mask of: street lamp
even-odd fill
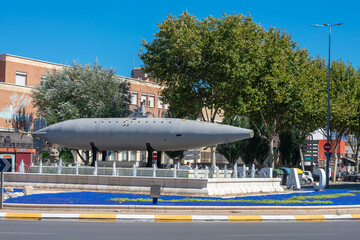
[[[331,27],[334,26],[338,26],[343,24],[345,23],[339,23],[335,24],[313,24],[309,26],[318,27],[329,27],[329,48],[328,67],[328,96],[327,103],[328,101],[327,114],[327,143],[330,144],[330,64],[331,66],[330,57],[331,35]],[[325,154],[326,154],[326,188],[329,188],[329,170],[330,158],[331,154],[328,150]],[[336,173],[334,173],[334,178],[336,177]]]

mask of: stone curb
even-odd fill
[[[66,220],[89,221],[108,221],[131,222],[291,222],[314,221],[329,221],[360,220],[360,214],[329,215],[243,215],[218,216],[214,215],[136,215],[114,214],[80,214],[58,213],[4,213],[0,213],[0,219],[14,219],[37,220]]]

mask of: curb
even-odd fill
[[[315,221],[329,221],[360,220],[360,214],[329,215],[235,215],[225,216],[203,215],[136,215],[114,214],[91,214],[47,213],[0,213],[0,219],[43,220],[66,220],[89,221],[108,221],[131,222],[292,222]]]

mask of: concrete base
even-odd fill
[[[247,193],[265,193],[282,192],[283,190],[280,184],[281,179],[275,178],[255,178],[203,179],[178,178],[158,177],[130,177],[82,175],[33,174],[19,173],[5,173],[5,184],[8,186],[18,186],[31,185],[34,187],[40,187],[70,189],[97,190],[127,192],[138,192],[149,193],[151,185],[160,185],[162,193],[172,194],[191,195],[220,196],[234,196]]]

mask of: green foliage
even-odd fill
[[[299,136],[299,132],[295,131],[288,130],[280,133],[279,136],[280,143],[279,148],[280,153],[281,151],[281,161],[282,165],[294,166],[298,165],[300,160],[298,144],[296,142],[296,138],[300,137]]]
[[[331,194],[323,195],[307,196],[294,196],[290,199],[297,200],[314,199],[328,199],[341,197],[348,196],[356,196],[355,194],[347,193],[341,193],[337,194]]]
[[[269,154],[269,144],[267,140],[261,135],[256,131],[255,132],[253,138],[243,140],[244,148],[242,153],[241,156],[245,164],[250,164],[254,163],[263,164],[267,158]],[[255,129],[254,125],[252,124],[250,128]],[[259,128],[261,132],[262,127],[257,127]]]
[[[331,91],[331,113],[330,124],[332,131],[336,131],[337,135],[333,142],[333,148],[337,147],[344,135],[347,142],[354,153],[354,159],[358,159],[358,154],[360,147],[359,138],[360,140],[360,69],[355,70],[355,68],[349,63],[345,64],[342,60],[332,61],[331,72],[331,82],[332,86]]]
[[[284,200],[278,200],[266,199],[260,200],[256,200],[236,199],[238,200],[230,199],[205,199],[187,198],[183,198],[185,199],[181,199],[167,200],[159,199],[158,202],[165,202],[169,203],[174,202],[211,202],[232,203],[254,203],[275,204],[283,204],[300,203],[304,203],[309,204],[307,203],[320,204],[331,204],[334,202],[328,201],[320,201],[318,200],[312,201],[301,199],[294,199],[292,198]],[[150,202],[152,201],[151,197],[150,199],[144,198],[136,198],[132,199],[126,198],[113,198],[108,200],[111,200],[109,201],[126,202]]]
[[[264,162],[268,154],[269,149],[268,144],[264,138],[260,136],[256,131],[253,138],[239,141],[230,143],[222,144],[217,147],[218,152],[224,156],[230,163],[234,163],[241,157],[245,164],[251,164],[256,161],[261,164]],[[237,117],[233,118],[225,118],[222,124],[226,124],[238,127],[246,128],[250,129],[254,129],[254,127],[251,123],[248,118],[244,117]]]
[[[277,204],[283,204],[300,203],[304,203],[309,204],[307,203],[318,204],[330,204],[334,203],[330,201],[312,200],[315,199],[330,199],[349,196],[356,196],[355,194],[347,193],[340,193],[338,194],[317,195],[313,196],[294,196],[288,199],[280,200],[265,199],[261,200],[234,199],[212,199],[200,198],[202,199],[194,198],[188,198],[168,200],[160,199],[157,201],[162,202],[169,202],[167,203],[174,202],[213,202],[236,203],[254,203]],[[153,198],[113,198],[109,201],[126,202],[151,202]]]
[[[170,16],[159,25],[159,30],[154,36],[154,40],[142,43],[145,49],[140,51],[140,57],[143,61],[145,70],[152,73],[164,87],[163,94],[167,102],[175,108],[196,113],[201,111],[204,120],[214,121],[215,114],[222,114],[228,118],[232,116],[247,116],[260,135],[268,141],[268,150],[273,160],[273,149],[272,138],[284,130],[290,129],[297,122],[301,131],[303,126],[299,125],[306,119],[312,119],[310,127],[306,126],[306,133],[319,126],[319,122],[315,111],[322,113],[320,105],[324,103],[323,94],[320,87],[325,75],[319,66],[317,61],[312,61],[307,50],[298,48],[297,43],[293,41],[290,34],[275,28],[265,29],[252,21],[251,16],[245,16],[240,14],[224,15],[217,19],[211,16],[200,20],[186,11],[178,17]],[[313,101],[305,101],[304,97],[309,96],[312,91],[316,93]],[[211,111],[209,115],[207,109]]]
[[[65,148],[61,150],[59,154],[59,158],[63,160],[62,161],[68,164],[70,163],[74,163],[74,160],[73,155],[71,151],[72,150],[69,150]]]
[[[42,154],[42,158],[40,159],[49,159],[49,157],[50,157],[48,152],[43,152]]]
[[[176,109],[194,114],[200,113],[204,120],[214,121],[216,113],[228,118],[235,116],[245,116],[249,118],[258,135],[267,140],[270,157],[270,162],[274,163],[273,138],[285,130],[297,133],[291,137],[293,143],[297,144],[301,160],[303,158],[300,152],[302,144],[309,134],[320,128],[325,129],[327,110],[327,63],[321,58],[312,59],[306,49],[300,49],[290,35],[282,30],[274,28],[265,29],[252,21],[252,17],[239,14],[224,15],[217,19],[211,17],[199,19],[185,11],[178,17],[170,16],[158,25],[159,29],[151,42],[143,41],[144,50],[140,50],[140,57],[143,61],[145,70],[152,73],[164,87],[164,100]],[[350,65],[339,60],[332,63],[331,72],[331,117],[330,122],[331,130],[338,133],[334,143],[339,142],[344,133],[360,138],[360,71],[355,69]],[[232,156],[239,155],[240,145],[224,149],[224,154],[233,162]],[[295,144],[288,154],[283,146],[282,151],[291,162],[296,162]],[[357,153],[360,143],[352,150]],[[256,141],[256,135],[252,140]]]
[[[176,158],[180,159],[184,157],[184,151],[180,150],[182,151],[166,151],[165,153],[168,157],[172,159],[176,159]]]
[[[231,103],[238,100],[234,94],[229,94],[227,90],[236,84],[237,88],[242,89],[242,81],[246,82],[248,78],[248,73],[253,73],[255,56],[258,52],[264,31],[261,27],[253,22],[251,16],[235,15],[224,15],[218,19],[211,17],[200,20],[186,11],[178,17],[170,16],[158,25],[159,31],[154,35],[155,39],[149,42],[143,41],[143,45],[147,51],[141,49],[139,54],[144,63],[144,67],[147,72],[151,72],[164,87],[162,93],[164,100],[176,109],[189,111],[195,113],[200,112],[204,120],[213,122],[220,109],[226,111]]]
[[[342,60],[333,61],[331,65],[331,91],[330,106],[331,104],[330,113],[330,126],[332,132],[336,132],[335,137],[331,142],[333,148],[336,152],[342,138],[350,132],[357,136],[359,120],[359,109],[360,101],[359,97],[360,89],[360,81],[359,74],[355,70],[350,63],[345,64]],[[337,172],[338,155],[335,154],[334,172]],[[355,153],[357,147],[353,144],[350,145]]]
[[[234,142],[222,144],[217,146],[217,152],[221,154],[227,159],[229,163],[233,164],[239,159],[241,155],[244,155],[245,149],[247,145],[244,141],[236,141],[238,142]],[[238,127],[247,128],[251,127],[250,126],[250,121],[246,118],[241,118],[235,117],[235,119],[233,118],[229,120],[230,119],[224,119],[223,124],[226,124]]]
[[[196,120],[199,115],[199,111],[193,112],[190,111],[192,110],[180,109],[176,108],[170,105],[167,112],[169,118],[178,118],[185,119]]]
[[[45,83],[41,86],[37,86],[32,92],[33,96],[33,104],[38,110],[38,114],[46,119],[48,124],[53,124],[62,121],[72,119],[97,117],[101,118],[112,117],[124,117],[130,113],[129,108],[130,101],[129,88],[129,83],[123,81],[119,79],[114,75],[115,73],[112,69],[108,70],[100,65],[96,62],[92,65],[89,64],[83,65],[74,62],[72,66],[66,67],[58,71],[47,72]]]

